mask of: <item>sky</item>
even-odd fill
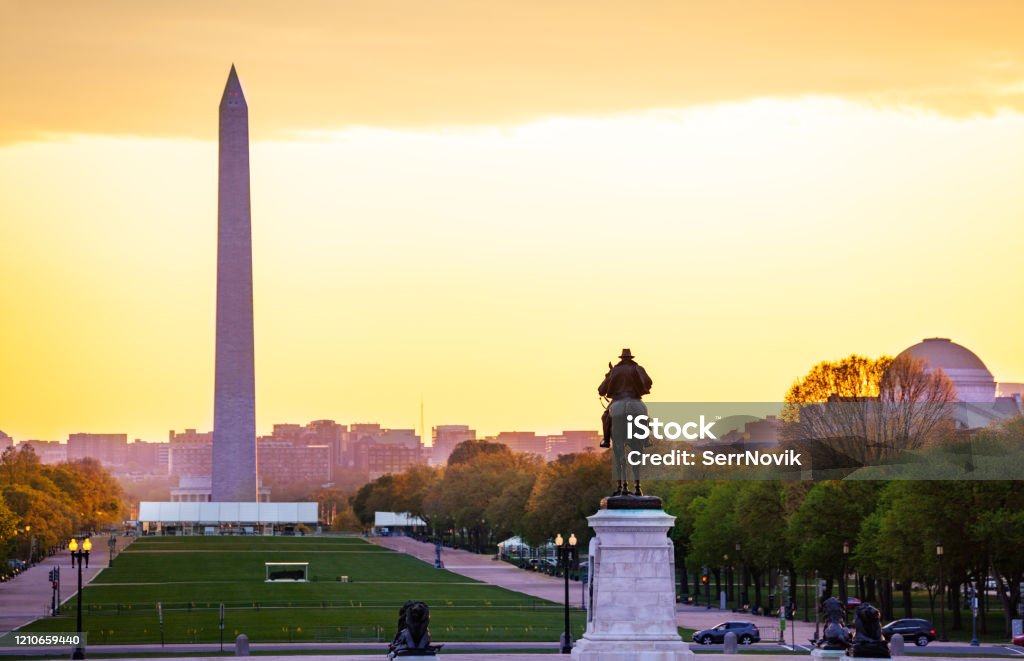
[[[64,439],[70,432],[125,432],[132,438],[165,440],[168,430],[212,426],[216,244],[217,107],[231,63],[237,66],[250,112],[258,430],[321,418],[419,428],[421,400],[427,425],[467,423],[485,435],[504,430],[596,429],[601,408],[595,390],[610,361],[628,346],[651,373],[655,401],[774,401],[816,362],[855,353],[890,356],[928,336],[949,337],[977,352],[999,381],[1024,381],[1024,278],[1024,5],[1012,2],[587,2],[45,3],[0,1],[0,429],[18,439]]]

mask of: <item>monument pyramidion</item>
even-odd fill
[[[248,108],[234,65],[232,65],[219,107],[219,154],[215,385],[212,455],[212,501],[217,502],[254,502],[259,500],[257,472],[255,412],[253,304],[248,118]]]

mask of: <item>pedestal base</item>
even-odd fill
[[[572,650],[572,658],[584,661],[692,661],[694,654],[685,643],[680,640],[647,641],[637,640],[595,640],[583,637]]]
[[[678,634],[675,609],[674,556],[673,544],[666,534],[676,519],[660,509],[660,500],[655,497],[627,497],[606,498],[601,510],[587,520],[596,533],[589,546],[590,580],[586,631],[572,650],[572,657],[581,661],[679,661],[693,659],[693,653]]]
[[[846,650],[829,650],[814,648],[811,653],[811,658],[824,659],[841,659],[846,657]]]
[[[859,658],[880,658],[887,659],[891,658],[889,647],[884,641],[867,641],[865,642],[854,642],[850,648],[848,654],[849,656]]]

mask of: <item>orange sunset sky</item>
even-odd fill
[[[850,353],[893,354],[925,337],[944,335],[976,351],[999,381],[1024,381],[1024,276],[1024,3],[1006,1],[552,2],[0,2],[0,429],[19,439],[64,439],[70,431],[127,432],[130,438],[164,440],[169,429],[212,426],[216,227],[217,107],[230,64],[236,63],[250,108],[258,429],[321,418],[418,428],[421,396],[428,425],[465,422],[481,432],[598,428],[596,387],[609,361],[628,345],[655,379],[655,401],[772,401],[816,361]]]

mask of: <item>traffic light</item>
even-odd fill
[[[703,568],[701,578],[701,583],[706,586],[709,582],[709,573],[707,568]]]
[[[784,574],[783,579],[783,588],[784,592],[789,590],[789,576]]]

